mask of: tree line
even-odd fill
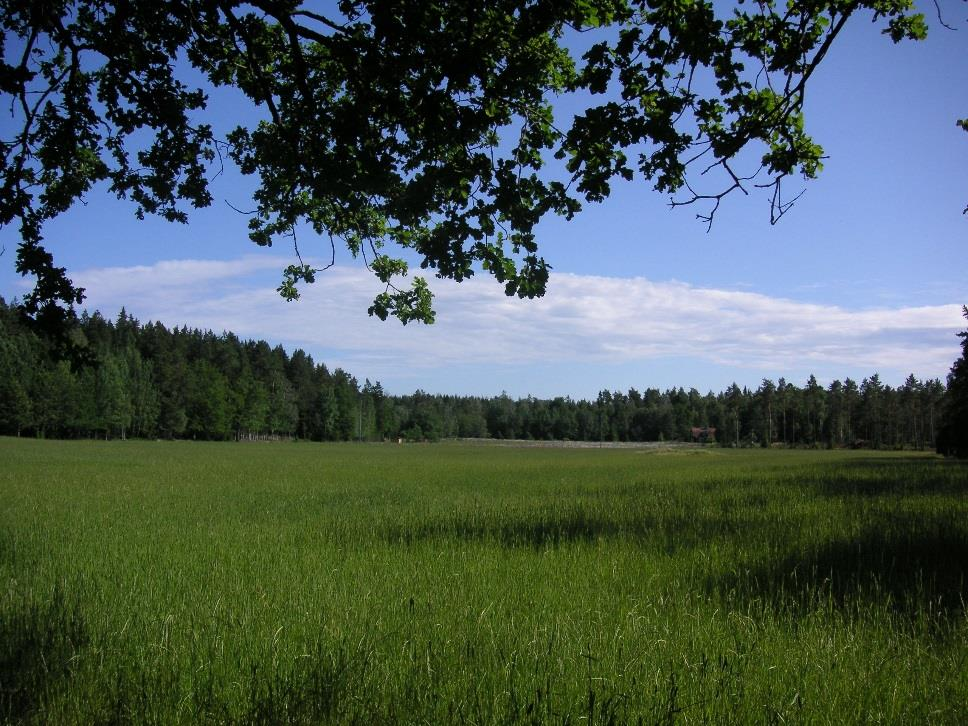
[[[53,356],[48,344],[22,323],[17,307],[0,299],[0,434],[48,437],[243,439],[290,438],[324,441],[373,440],[425,441],[449,437],[623,442],[711,440],[727,446],[862,446],[874,448],[934,448],[947,391],[939,379],[919,381],[912,373],[900,387],[885,385],[876,373],[857,383],[849,378],[822,387],[813,375],[802,385],[766,379],[754,390],[735,385],[717,394],[674,388],[600,392],[594,401],[558,397],[552,399],[434,395],[420,391],[404,396],[388,396],[379,383],[362,382],[339,368],[331,370],[300,349],[290,355],[280,346],[185,327],[169,329],[157,321],[143,325],[123,310],[113,322],[99,313],[83,314],[74,333],[78,345],[92,351],[96,364],[74,366]]]

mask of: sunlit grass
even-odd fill
[[[930,457],[855,452],[707,451],[699,453],[432,446],[0,441],[0,720],[62,723],[290,722],[437,723],[876,722],[961,723],[968,708],[968,515],[968,468]]]

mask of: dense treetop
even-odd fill
[[[264,246],[309,227],[325,241],[328,258],[340,244],[362,258],[383,286],[369,311],[382,318],[433,321],[430,289],[420,276],[401,286],[409,270],[402,249],[439,276],[460,280],[486,269],[510,294],[530,298],[544,293],[549,267],[537,248],[534,226],[549,213],[571,218],[586,203],[604,200],[616,179],[641,178],[676,204],[701,204],[699,215],[710,222],[724,196],[755,184],[771,189],[774,221],[793,203],[781,186],[792,173],[812,178],[821,170],[822,148],[807,134],[802,111],[809,80],[850,17],[871,14],[891,40],[924,37],[927,26],[908,0],[714,4],[689,0],[529,0],[405,2],[339,0],[322,9],[294,0],[160,0],[148,3],[95,0],[17,1],[0,6],[2,57],[0,92],[13,120],[1,141],[0,225],[19,224],[18,271],[37,278],[23,310],[43,327],[62,328],[83,296],[43,246],[43,225],[100,184],[134,203],[136,212],[186,222],[188,208],[211,204],[210,180],[229,159],[258,180],[249,225],[251,239]],[[206,85],[236,87],[262,115],[263,121],[216,136],[207,113]],[[321,271],[300,261],[286,270],[280,293],[291,299]],[[557,118],[556,102],[567,95],[579,105],[573,117]]]

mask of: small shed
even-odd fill
[[[704,444],[715,441],[716,427],[691,427],[691,435],[693,442],[702,443]]]

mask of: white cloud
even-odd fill
[[[75,282],[88,290],[91,298],[108,296],[112,301],[121,300],[121,304],[130,306],[132,302],[146,295],[155,298],[174,296],[180,299],[189,298],[198,294],[199,287],[223,284],[238,284],[240,280],[251,274],[267,270],[278,270],[285,266],[280,257],[250,255],[236,260],[223,261],[213,260],[166,260],[150,265],[88,269],[77,274]]]
[[[368,317],[365,311],[380,285],[365,269],[336,266],[321,275],[316,285],[305,287],[301,301],[287,304],[274,290],[285,259],[273,256],[252,256],[233,261],[179,260],[132,268],[103,268],[79,272],[75,279],[89,291],[88,305],[110,315],[123,305],[139,319],[223,331],[303,347],[324,361],[385,378],[404,371],[430,371],[451,366],[547,365],[573,362],[615,364],[672,357],[697,359],[713,365],[767,370],[776,375],[813,366],[908,371],[924,376],[943,376],[957,352],[956,331],[964,327],[959,305],[851,310],[836,306],[775,298],[753,292],[700,288],[678,281],[656,282],[641,278],[610,278],[561,273],[553,275],[546,297],[528,302],[504,296],[502,286],[482,277],[459,284],[434,279],[438,324],[402,326]]]

